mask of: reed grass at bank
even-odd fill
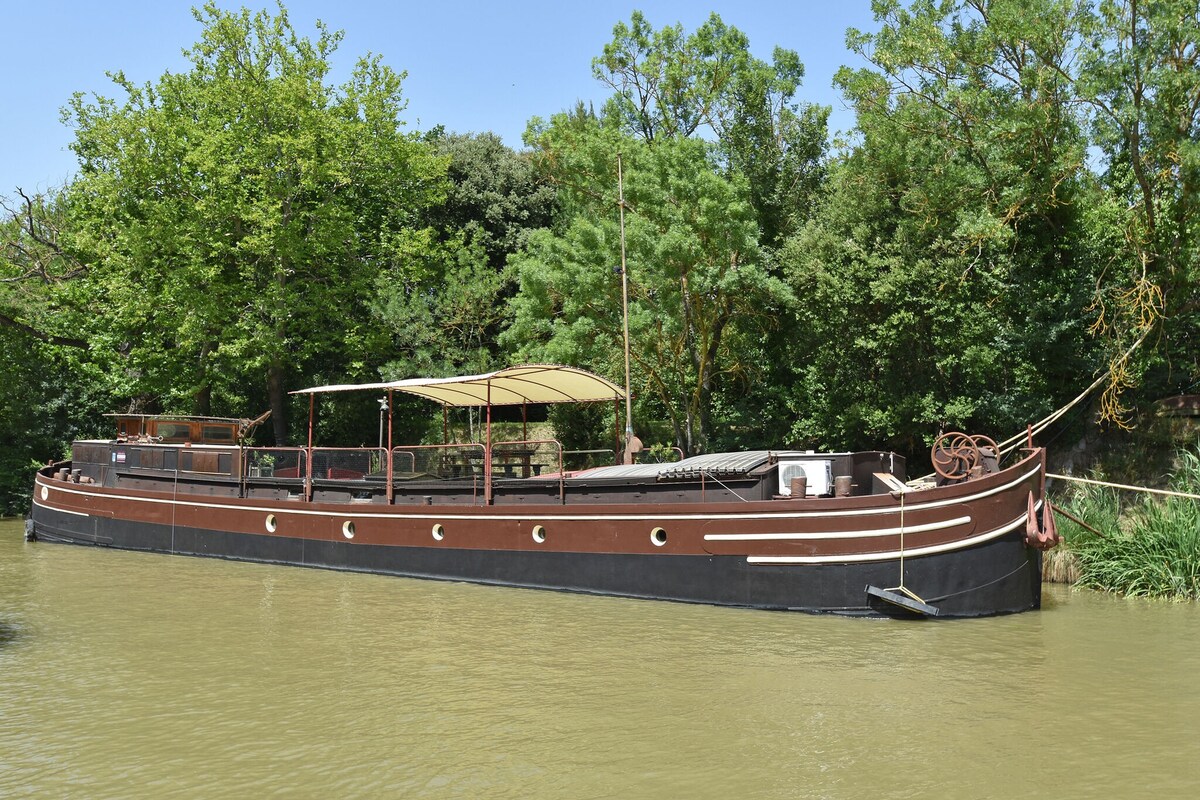
[[[1125,596],[1193,600],[1200,599],[1200,500],[1135,494],[1100,486],[1071,485],[1055,501],[1102,533],[1102,537],[1060,516],[1059,529],[1065,540],[1064,545],[1049,553],[1044,563],[1044,579],[1118,593]],[[1200,495],[1200,450],[1180,453],[1179,466],[1170,485],[1176,491]]]

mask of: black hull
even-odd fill
[[[867,593],[867,587],[890,588],[901,583],[898,560],[804,565],[750,565],[744,556],[597,553],[392,546],[260,535],[86,516],[35,505],[31,519],[37,540],[106,546],[115,548],[474,583],[753,608],[867,616],[914,616],[912,612]],[[973,617],[1021,612],[1041,607],[1040,553],[1026,546],[1020,529],[968,548],[904,560],[904,585],[938,610],[939,617]]]

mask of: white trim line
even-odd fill
[[[703,538],[707,541],[761,541],[784,540],[812,540],[877,537],[905,533],[917,533],[948,528],[970,523],[973,519],[968,515],[938,522],[909,526],[856,531],[833,531],[822,533],[776,533],[754,534],[706,534]]]
[[[93,515],[82,512],[51,506],[34,499],[32,504],[52,511],[85,517],[91,517]]]
[[[751,564],[778,565],[803,565],[837,563],[852,563],[900,559],[901,551],[895,551],[864,554],[821,556],[749,556],[746,561]],[[1027,515],[1023,513],[1013,521],[999,528],[977,536],[945,544],[903,550],[903,556],[907,558],[929,555],[963,549],[997,538],[1015,529],[1025,522]]]

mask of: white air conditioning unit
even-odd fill
[[[806,496],[818,496],[830,493],[833,485],[832,464],[832,459],[810,459],[799,461],[780,461],[778,466],[779,486],[779,494],[785,496],[791,496],[791,479],[804,476],[807,480]]]

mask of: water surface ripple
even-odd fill
[[[0,533],[0,797],[101,798],[282,797],[528,798],[1193,797],[1200,795],[1200,609],[1196,605],[1130,601],[1049,586],[1043,611],[990,620],[896,623],[592,597],[23,542],[21,521],[4,520]]]

